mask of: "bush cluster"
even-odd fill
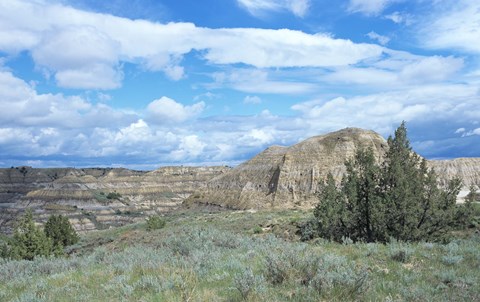
[[[59,256],[64,254],[63,249],[64,247],[78,242],[79,238],[76,232],[71,225],[66,217],[59,215],[51,215],[48,220],[43,229],[36,226],[33,220],[33,215],[30,209],[22,216],[17,223],[13,236],[4,240],[0,247],[0,255],[2,258],[32,260],[36,257],[40,257]]]
[[[155,216],[151,216],[146,219],[147,227],[147,231],[150,231],[164,228],[166,224],[166,222],[162,217],[158,215],[153,215]]]

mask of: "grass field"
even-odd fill
[[[379,244],[351,243],[347,238],[343,244],[318,240],[308,243],[298,242],[297,226],[310,217],[311,212],[294,211],[244,212],[207,212],[181,211],[165,217],[166,228],[148,232],[144,223],[89,233],[82,236],[78,244],[69,248],[70,257],[55,259],[37,259],[33,261],[0,261],[0,301],[325,301],[480,301],[480,236],[472,232],[459,234],[459,238],[447,244],[429,243],[425,242],[413,244],[394,242],[385,245]]]

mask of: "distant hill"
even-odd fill
[[[330,171],[339,182],[345,170],[344,162],[355,154],[356,150],[360,148],[372,148],[376,158],[381,161],[388,147],[385,139],[374,131],[355,128],[347,128],[338,131],[310,138],[290,147],[272,146],[250,160],[229,171],[210,180],[205,187],[191,195],[187,200],[186,204],[213,204],[228,208],[243,209],[312,207],[318,200],[316,196],[319,185]],[[463,197],[470,184],[480,184],[480,158],[440,161],[430,161],[429,165],[439,173],[441,183],[446,183],[447,179],[458,176],[464,181]]]
[[[144,220],[146,216],[158,212],[170,211],[179,207],[185,198],[205,184],[208,180],[229,170],[229,167],[164,167],[154,171],[136,171],[120,168],[97,168],[79,169],[69,168],[37,169],[29,167],[13,167],[5,169],[0,169],[0,232],[8,233],[12,231],[13,223],[18,215],[22,213],[28,207],[33,209],[35,218],[39,222],[44,222],[51,213],[67,215],[77,231],[86,231],[106,228]]]

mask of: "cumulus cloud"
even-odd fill
[[[184,105],[166,97],[153,101],[144,112],[138,112],[128,115],[105,105],[99,106],[77,97],[66,98],[61,95],[41,95],[24,82],[5,71],[0,76],[0,88],[12,82],[18,89],[13,91],[0,89],[0,100],[14,100],[8,110],[5,102],[0,105],[13,114],[14,120],[2,114],[0,125],[0,154],[6,167],[19,162],[11,154],[27,156],[43,165],[72,165],[69,160],[76,159],[75,165],[119,165],[136,164],[151,168],[161,164],[186,164],[190,163],[231,164],[247,159],[273,144],[291,145],[305,138],[350,126],[372,129],[384,135],[391,134],[394,128],[404,119],[411,125],[418,123],[430,123],[436,126],[430,129],[449,126],[435,142],[442,141],[444,148],[448,142],[443,135],[456,132],[454,139],[474,139],[480,137],[478,127],[460,132],[461,125],[473,125],[480,117],[478,86],[466,84],[407,86],[395,91],[354,96],[339,95],[331,98],[319,98],[292,106],[293,114],[286,116],[273,115],[267,109],[255,115],[231,116],[214,116],[196,119],[206,105],[201,102],[191,105]],[[426,146],[425,141],[417,141],[415,146]],[[461,143],[450,141],[450,145]],[[160,118],[168,122],[160,123]],[[54,162],[44,161],[51,158]],[[158,118],[153,118],[156,111]],[[182,122],[189,118],[189,123]]]
[[[237,0],[240,6],[245,9],[251,14],[258,17],[263,13],[269,11],[280,11],[285,10],[289,11],[298,17],[304,17],[308,12],[310,5],[310,0]]]
[[[244,104],[260,104],[262,101],[260,97],[256,96],[246,96],[243,101]]]
[[[147,107],[148,112],[151,114],[153,121],[157,123],[170,122],[183,122],[189,119],[191,119],[199,115],[203,111],[205,107],[205,103],[202,101],[194,104],[190,106],[186,106],[171,99],[164,96],[150,103]]]
[[[480,32],[479,28],[480,20],[480,2],[476,1],[462,0],[451,2],[442,2],[444,9],[440,11],[435,9],[430,16],[426,16],[425,21],[420,24],[418,32],[418,39],[419,43],[427,47],[437,49],[457,49],[476,54],[480,53],[480,43],[476,43],[480,40]]]
[[[329,100],[315,100],[294,105],[292,109],[299,112],[313,128],[320,128],[328,130],[334,130],[349,126],[353,126],[374,129],[384,134],[389,134],[393,130],[391,125],[397,125],[403,120],[408,121],[454,120],[459,116],[463,116],[467,120],[474,120],[480,117],[480,113],[476,110],[469,113],[467,108],[478,108],[479,98],[475,87],[467,85],[447,85],[443,86],[431,85],[403,90],[359,96],[349,98],[339,97]]]

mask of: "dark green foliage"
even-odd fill
[[[42,256],[46,257],[54,254],[54,250],[52,240],[46,236],[42,229],[38,228],[34,223],[32,213],[29,209],[20,219],[13,235],[8,245],[4,250],[6,258],[32,260],[37,256]]]
[[[45,234],[53,240],[54,246],[58,246],[65,247],[77,243],[79,239],[78,235],[75,230],[70,223],[67,217],[60,215],[51,215],[46,223],[44,227]]]
[[[260,234],[264,231],[263,230],[260,226],[255,226],[253,229],[253,233],[256,234]]]
[[[160,229],[166,226],[166,221],[161,217],[157,215],[154,216],[151,216],[146,219],[147,225],[147,231],[150,231]]]
[[[122,197],[120,193],[115,192],[111,192],[107,194],[106,198],[110,200],[116,199],[117,200],[121,198]]]
[[[363,241],[372,242],[376,241],[385,242],[392,238],[404,241],[433,240],[441,239],[455,224],[460,215],[464,220],[469,218],[472,206],[456,207],[456,198],[461,187],[461,182],[457,179],[450,181],[446,188],[439,188],[435,172],[427,167],[426,161],[412,151],[408,141],[405,122],[395,131],[395,138],[388,137],[388,144],[389,148],[385,156],[385,161],[381,164],[377,164],[372,149],[358,149],[353,159],[346,162],[347,172],[343,179],[340,188],[336,187],[333,177],[329,175],[320,193],[320,202],[315,209],[314,214],[319,236],[338,241],[343,237],[348,237],[355,241]]]
[[[456,219],[456,223],[458,227],[475,227],[476,225],[475,216],[476,188],[473,184],[470,187],[469,194],[466,196],[465,201],[458,209]]]

